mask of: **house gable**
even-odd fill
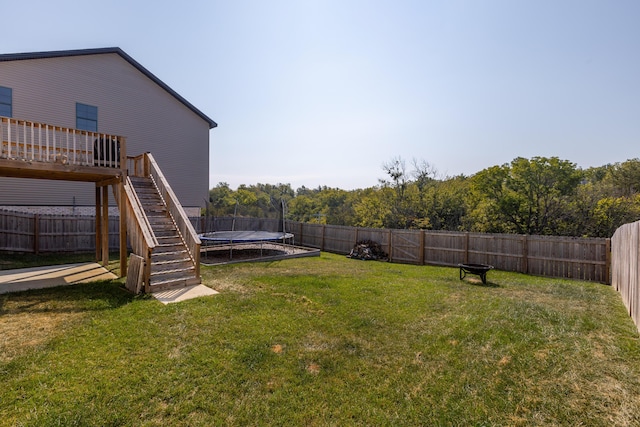
[[[132,156],[151,151],[184,207],[201,207],[208,194],[209,152],[209,131],[218,125],[172,90],[118,48],[49,52],[26,54],[0,55],[0,85],[13,89],[13,117],[20,119],[72,128],[76,127],[76,103],[97,107],[97,127],[99,132],[121,135],[127,137],[127,153]],[[92,206],[94,202],[93,188],[86,184],[47,181],[33,182],[11,178],[0,178],[0,185],[11,190],[0,192],[0,205]]]
[[[14,61],[36,59],[58,58],[78,56],[109,54],[116,54],[122,57],[126,61],[141,72],[147,77],[178,100],[203,119],[209,123],[210,129],[217,127],[217,123],[207,116],[158,78],[152,73],[118,47],[109,47],[107,48],[84,49],[76,50],[54,51],[37,52],[6,54],[0,54],[0,62],[7,61]]]

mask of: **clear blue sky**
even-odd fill
[[[23,1],[20,6],[1,0],[3,12],[0,53],[9,53],[118,46],[219,124],[211,133],[210,187],[216,184],[290,183],[294,188],[324,185],[346,189],[375,186],[384,175],[381,165],[395,157],[428,161],[443,175],[472,174],[490,166],[509,162],[516,157],[556,156],[585,168],[640,157],[640,0],[468,0],[416,1],[304,0],[164,1],[111,0],[102,2],[61,0]]]

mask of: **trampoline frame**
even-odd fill
[[[210,247],[222,246],[224,247],[229,246],[229,260],[233,260],[233,254],[234,244],[237,249],[252,243],[260,245],[260,257],[262,257],[264,243],[272,243],[280,241],[284,251],[286,246],[294,246],[294,237],[293,233],[281,232],[255,231],[237,231],[229,230],[227,231],[219,231],[199,234],[198,236],[202,243],[201,250],[205,251],[205,257]]]

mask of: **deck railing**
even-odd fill
[[[120,168],[121,160],[126,158],[125,138],[110,134],[94,132],[5,117],[0,117],[0,158],[5,159],[38,162],[58,163],[66,165],[89,166]]]

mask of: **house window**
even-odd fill
[[[0,86],[0,116],[12,117],[12,89],[10,88]]]
[[[98,118],[97,107],[79,103],[76,103],[76,128],[81,130],[85,130],[89,131],[96,132],[98,128],[97,123]]]

